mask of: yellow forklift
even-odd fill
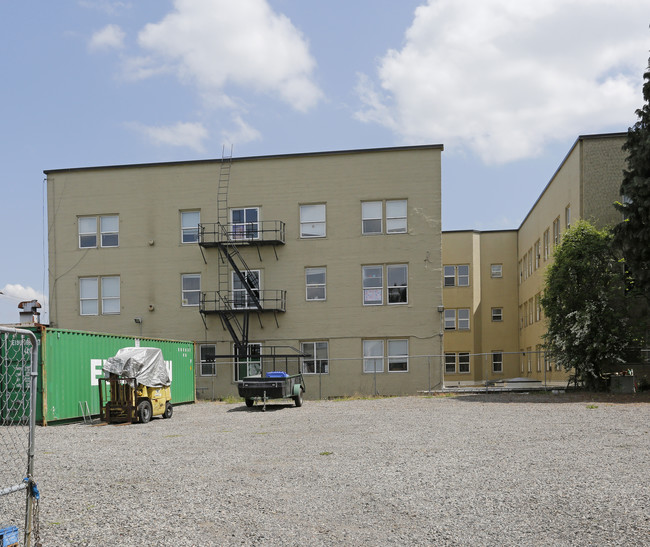
[[[105,361],[103,366],[105,377],[99,379],[99,395],[100,419],[109,423],[141,422],[147,423],[155,416],[161,416],[168,419],[172,417],[173,409],[171,402],[171,380],[163,359],[162,352],[159,348],[141,347],[127,347],[119,350],[115,356]]]

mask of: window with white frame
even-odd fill
[[[502,352],[492,352],[492,372],[497,373],[503,373],[503,356]]]
[[[444,287],[452,287],[456,285],[456,267],[452,265],[448,265],[443,267],[444,277]]]
[[[388,200],[386,203],[386,234],[407,233],[407,200]]]
[[[78,226],[79,248],[95,248],[99,245],[104,248],[109,247],[117,247],[119,243],[119,215],[102,215],[100,216],[86,216],[78,217]],[[98,220],[99,222],[99,240],[98,237]]]
[[[445,374],[451,374],[458,373],[465,374],[470,372],[470,352],[459,352],[457,353],[449,352],[445,354]]]
[[[494,322],[501,322],[503,319],[503,309],[500,307],[496,307],[491,309],[491,320]]]
[[[456,374],[456,354],[449,352],[445,354],[445,374]]]
[[[544,261],[548,261],[548,260],[550,256],[550,231],[547,227],[543,235],[543,245],[544,257]]]
[[[79,217],[78,220],[79,248],[93,248],[97,247],[97,217]]]
[[[470,330],[470,309],[458,309],[458,330]]]
[[[388,300],[388,304],[403,304],[408,302],[408,266],[404,264],[398,265],[389,265],[386,267],[387,271],[387,278]]]
[[[249,270],[241,272],[243,281],[235,271],[232,272],[232,293],[233,307],[237,309],[246,309],[258,307],[254,299],[259,300],[260,294],[260,270]]]
[[[542,313],[541,304],[541,293],[538,293],[535,297],[535,321],[538,322],[541,320],[541,311]]]
[[[85,277],[79,279],[80,299],[80,315],[98,315],[100,312],[100,301],[101,303],[101,315],[120,314],[120,276],[105,276],[103,277]]]
[[[362,235],[369,235],[380,234],[384,233],[384,214],[385,216],[385,234],[407,233],[407,200],[386,200],[385,202],[381,201],[368,201],[362,202]]]
[[[534,269],[536,270],[540,267],[541,251],[540,253],[541,245],[540,240],[537,240],[534,246]]]
[[[469,286],[469,265],[447,265],[443,267],[444,277],[444,287],[451,287],[455,286],[464,287]]]
[[[261,343],[249,343],[246,347],[240,350],[235,347],[234,380],[238,381],[245,377],[252,376],[257,376],[261,374]]]
[[[491,264],[491,277],[494,278],[501,278],[502,276],[502,264]]]
[[[526,327],[528,326],[528,303],[526,302],[524,302],[523,307],[523,314],[524,318],[523,322],[523,326]]]
[[[200,222],[200,212],[195,210],[196,211],[181,211],[181,243],[198,243],[198,226]]]
[[[309,301],[319,301],[326,300],[326,267],[318,267],[316,268],[305,268],[306,300]]]
[[[200,352],[200,376],[216,376],[216,344],[201,344],[199,348]]]
[[[329,371],[328,341],[317,341],[315,342],[301,342],[301,352],[306,355],[302,359],[302,374],[327,374]]]
[[[532,352],[531,347],[528,347],[527,350],[527,371],[528,373],[532,372]]]
[[[80,296],[80,315],[98,315],[99,305],[98,277],[79,278]]]
[[[444,326],[445,330],[456,330],[456,309],[444,309]]]
[[[569,229],[571,225],[571,208],[570,204],[566,206],[565,211],[565,225],[566,229]]]
[[[470,309],[464,308],[459,309],[444,309],[444,326],[445,330],[470,330]]]
[[[101,278],[101,290],[102,314],[120,314],[120,276],[107,276]]]
[[[467,352],[458,352],[458,372],[462,374],[469,373],[470,371],[470,354]]]
[[[312,205],[300,205],[300,238],[317,238],[326,236],[326,204],[314,204]]]
[[[369,201],[367,202],[362,202],[362,234],[366,235],[377,234],[381,234],[383,230],[382,223],[382,215],[383,203],[380,201]]]
[[[198,306],[200,301],[201,289],[201,274],[181,274],[181,299],[182,306]]]
[[[109,215],[105,216],[100,216],[100,235],[101,247],[117,247],[119,244],[119,217],[116,215]]]
[[[558,246],[560,242],[560,219],[559,217],[554,220],[553,225],[553,242],[554,248]]]
[[[536,356],[537,372],[541,372],[542,370],[542,355],[541,346],[537,344],[536,349]]]
[[[408,340],[404,339],[387,339],[388,359],[388,372],[408,372]]]
[[[252,239],[254,240],[259,239],[259,207],[250,207],[248,208],[235,208],[231,209],[231,237],[236,240],[241,239]]]
[[[363,340],[363,373],[373,373],[377,372],[380,373],[384,371],[384,340]]]
[[[457,265],[457,278],[458,286],[461,287],[469,286],[469,265]]]
[[[384,285],[384,265],[376,265],[362,266],[362,278],[363,300],[363,305],[381,305],[385,303],[383,297],[385,287],[388,296],[388,305],[408,303],[408,264],[394,264],[385,266],[386,274],[386,288]]]
[[[373,266],[362,266],[363,305],[379,305],[383,304],[383,266],[379,265]]]

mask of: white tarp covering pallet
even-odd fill
[[[113,373],[122,377],[135,378],[137,383],[150,387],[158,387],[169,386],[171,382],[163,358],[161,349],[148,347],[127,347],[119,350],[115,356],[106,360],[103,366],[104,373]]]

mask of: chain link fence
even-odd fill
[[[440,355],[400,356],[385,356],[379,358],[375,356],[366,358],[311,358],[304,361],[297,357],[285,359],[245,359],[237,360],[218,358],[209,362],[197,363],[197,394],[200,399],[215,400],[237,395],[237,381],[247,376],[255,376],[273,370],[284,371],[291,375],[302,374],[306,390],[305,399],[325,399],[350,396],[366,396],[407,395],[440,388],[443,362]]]
[[[35,417],[37,391],[38,351],[36,336],[31,331],[0,327],[0,530],[8,541],[17,536],[22,529],[25,546],[39,545],[37,530],[38,491],[33,475]]]
[[[302,373],[306,390],[305,399],[324,399],[349,396],[409,395],[446,389],[468,390],[482,388],[486,390],[565,389],[573,385],[571,373],[566,371],[539,346],[524,351],[495,351],[484,353],[474,353],[449,350],[441,354],[419,355],[389,355],[343,358],[319,357],[317,348],[304,359],[296,356],[277,358],[259,355],[242,359],[210,358],[196,362],[197,376],[196,388],[198,399],[214,400],[237,396],[237,381],[247,376],[261,375],[270,370],[281,370],[291,374]],[[611,376],[630,375],[635,381],[635,389],[641,390],[650,388],[650,352],[644,350],[634,353],[642,356],[643,362],[633,361],[626,355],[621,363],[613,363],[604,372],[608,382]]]

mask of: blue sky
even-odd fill
[[[642,75],[648,63],[650,40],[650,6],[646,0],[365,0],[346,1],[264,0],[49,0],[26,2],[0,0],[2,84],[0,90],[3,177],[0,181],[0,228],[2,235],[0,279],[0,323],[17,322],[17,302],[38,297],[47,313],[47,265],[44,170],[85,166],[220,158],[223,145],[234,145],[234,157],[421,144],[443,144],[443,229],[496,229],[516,228],[579,135],[625,130],[636,121],[634,110],[642,105]]]

